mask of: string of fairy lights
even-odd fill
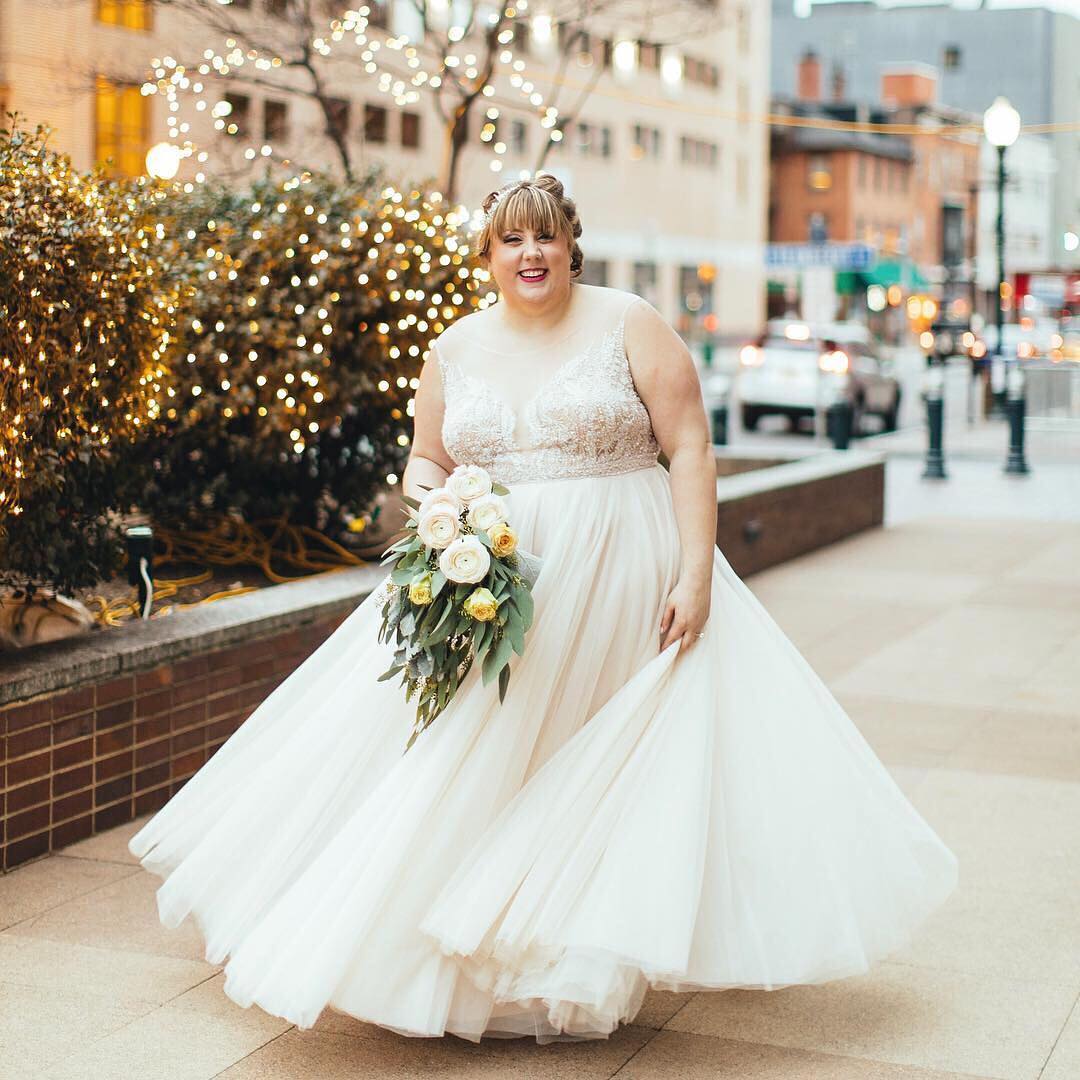
[[[218,89],[214,77],[223,78],[249,67],[258,74],[282,70],[285,60],[254,48],[242,49],[236,39],[229,37],[220,49],[207,47],[197,68],[192,72],[170,55],[152,60],[153,78],[142,85],[143,95],[161,94],[166,100],[168,134],[173,143],[157,146],[156,175],[175,175],[181,160],[194,157],[198,168],[192,180],[184,182],[185,191],[206,180],[205,166],[211,154],[192,140],[193,122],[183,114],[184,103],[193,98],[195,112],[209,114],[215,131],[242,139],[240,125],[230,117],[232,109],[228,99],[213,100]],[[447,32],[451,50],[437,57],[438,71],[424,65],[420,49],[404,36],[374,34],[370,22],[371,8],[364,6],[329,21],[326,32],[312,39],[312,49],[327,60],[343,42],[358,50],[364,72],[375,77],[373,87],[402,107],[419,102],[423,87],[436,90],[443,84],[443,72],[449,71],[474,80],[481,76],[475,52],[457,55],[453,46],[465,43],[465,27],[451,25]],[[498,33],[498,63],[509,71],[508,83],[524,101],[515,106],[532,111],[553,142],[562,141],[562,132],[558,129],[559,113],[527,75],[525,61],[513,52],[514,29],[509,25]],[[488,105],[479,138],[492,150],[491,171],[502,172],[507,143],[495,137],[501,108],[493,103]],[[491,26],[505,19],[508,23],[528,12],[528,0],[519,0],[488,16]],[[400,54],[410,71],[408,81],[380,64],[381,57],[390,53]],[[274,147],[270,142],[242,145],[243,155],[248,161],[274,156]],[[487,99],[495,97],[494,74],[478,90]],[[538,26],[551,33],[550,16],[539,16],[533,20],[534,34]]]

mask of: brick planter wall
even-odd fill
[[[282,680],[327,638],[344,617],[343,613],[298,629],[288,630],[77,689],[51,694],[0,710],[0,821],[0,846],[3,870],[162,807]]]

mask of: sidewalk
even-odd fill
[[[840,699],[911,799],[961,859],[961,889],[908,947],[860,978],[775,992],[651,993],[635,1022],[604,1042],[542,1046],[525,1041],[410,1040],[330,1012],[303,1033],[255,1008],[242,1010],[222,995],[220,969],[204,962],[199,934],[190,923],[171,933],[158,924],[154,899],[157,880],[135,866],[124,845],[139,822],[96,837],[0,878],[0,1059],[5,1080],[29,1078],[354,1080],[358,1077],[594,1078],[713,1080],[944,1080],[948,1077],[1071,1080],[1080,1075],[1080,926],[1075,913],[1080,880],[1080,559],[1080,524],[923,518],[856,537],[753,578],[754,590]]]
[[[916,425],[894,433],[859,440],[859,448],[887,454],[886,526],[929,515],[984,519],[1080,522],[1080,421],[1066,424],[1030,419],[1025,427],[1025,456],[1031,471],[1022,477],[1003,473],[1009,444],[1008,425],[1002,420],[986,420],[970,425],[960,416],[948,425],[943,439],[947,480],[922,480],[928,440],[925,425]]]

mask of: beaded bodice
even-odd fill
[[[509,484],[551,479],[611,475],[655,466],[659,449],[648,414],[634,386],[624,346],[626,304],[616,323],[582,349],[567,357],[532,393],[517,413],[486,379],[467,371],[442,349],[435,349],[443,381],[445,409],[442,431],[443,444],[455,463],[481,465],[496,481]]]

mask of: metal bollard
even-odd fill
[[[1006,413],[1009,425],[1010,441],[1008,454],[1004,472],[1011,475],[1025,475],[1031,472],[1025,459],[1024,445],[1026,401],[1024,374],[1017,366],[1009,372],[1007,384]]]
[[[126,530],[125,535],[127,543],[129,583],[137,587],[139,608],[142,620],[148,619],[153,598],[152,560],[153,556],[153,532],[150,526],[134,526]]]
[[[853,420],[853,407],[848,399],[841,399],[830,404],[826,410],[826,434],[831,441],[835,449],[842,450],[848,449],[852,432]]]
[[[943,445],[944,401],[944,378],[942,370],[939,365],[931,365],[926,374],[925,393],[927,413],[928,437],[928,446],[924,470],[922,479],[947,479],[944,462]]]
[[[712,409],[711,413],[712,441],[713,445],[727,445],[729,436],[729,405],[725,403]]]

